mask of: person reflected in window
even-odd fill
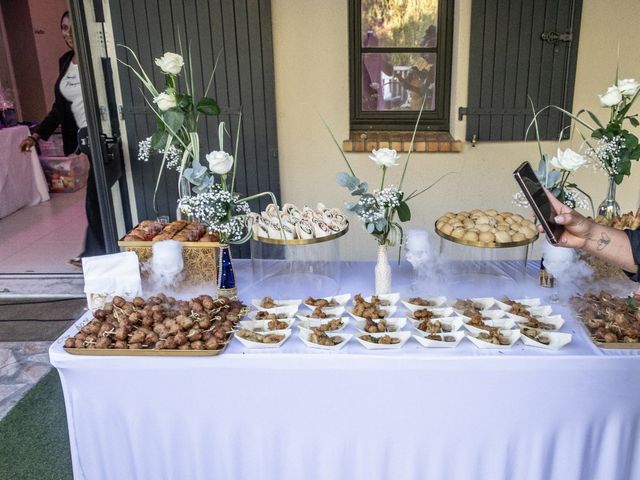
[[[78,150],[78,130],[87,126],[86,120],[76,53],[74,46],[74,39],[68,10],[61,17],[60,26],[62,35],[65,42],[70,49],[59,59],[59,75],[55,85],[55,99],[51,110],[35,129],[33,133],[21,142],[20,147],[21,151],[30,151],[40,139],[47,140],[60,125],[62,131],[63,149],[65,155],[70,155]],[[87,183],[85,205],[88,225],[85,236],[84,251],[80,256],[70,260],[71,264],[80,267],[81,263],[80,257],[105,254],[105,245],[96,186],[92,168],[90,168]]]

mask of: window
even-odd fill
[[[416,115],[424,101],[424,108],[419,130],[449,131],[450,82],[453,16],[453,0],[350,0],[349,8],[350,30],[350,98],[351,130],[377,130],[412,131],[415,124]]]

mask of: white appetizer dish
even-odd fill
[[[423,310],[428,310],[435,317],[443,318],[451,316],[455,313],[453,307],[423,307],[421,308],[417,308],[411,311],[409,317],[413,318],[416,311]]]
[[[269,320],[243,320],[239,322],[238,321],[239,329],[245,329],[260,333],[265,332],[271,333],[271,332],[275,331],[268,328]],[[282,319],[278,319],[278,322],[283,322],[287,324],[286,329],[291,329],[296,320],[295,318],[284,318]],[[285,330],[283,329],[276,329],[279,330]]]
[[[402,301],[402,303],[406,309],[412,312],[416,310],[423,309],[430,309],[443,307],[447,303],[447,298],[444,296],[440,296],[436,297],[421,297],[432,305],[427,306],[410,303],[407,301]]]
[[[388,302],[388,305],[380,305],[383,306],[393,306],[397,304],[400,299],[400,294],[398,293],[387,293],[389,294],[384,294],[376,295],[379,299]],[[369,297],[364,297],[364,300],[370,304],[373,296],[367,296]]]
[[[263,299],[253,299],[252,302],[253,307],[259,310],[267,310],[267,311],[282,307],[290,307],[294,306],[298,307],[302,303],[302,299],[293,299],[281,300],[275,299],[273,300],[277,307],[268,308],[264,308],[260,305]]]
[[[469,300],[473,302],[476,306],[482,310],[488,310],[495,306],[497,301],[494,297],[475,297],[473,298],[459,298],[452,300],[448,302],[449,306],[454,307],[455,303],[461,300]],[[461,309],[454,308],[456,312],[461,313],[464,311]]]
[[[539,330],[548,331],[556,331],[561,329],[565,322],[561,315],[556,315],[541,317],[534,317],[539,322],[552,326],[553,328],[548,329],[546,328],[535,327],[527,325],[529,321],[527,318],[511,314],[507,314],[509,318],[513,320],[518,327],[519,328],[534,328]]]
[[[398,307],[394,306],[388,306],[384,307],[379,307],[379,310],[384,312],[386,313],[385,318],[390,318],[396,312]],[[353,313],[351,308],[346,311],[356,320],[365,320],[365,318],[363,317],[358,316]]]
[[[444,331],[438,333],[451,333],[457,331],[461,329],[464,323],[462,317],[454,316],[455,317],[440,318],[442,317],[432,318],[428,320],[430,323],[434,323],[438,320],[443,326],[447,326],[451,328],[450,332]],[[412,318],[408,318],[414,328],[419,334],[425,335],[430,334],[424,331],[419,329],[418,326],[425,320],[417,320]]]
[[[446,336],[451,336],[455,338],[455,342],[447,342],[443,340],[441,341],[430,339],[425,335],[414,334],[413,336],[423,347],[428,348],[453,348],[457,347],[462,340],[466,335],[464,331],[459,330],[454,332],[439,334],[432,334],[442,338]]]
[[[366,333],[356,336],[356,339],[361,345],[370,350],[397,349],[401,349],[411,336],[411,332],[405,331],[400,332]],[[395,344],[382,344],[370,342],[362,339],[361,340],[360,336],[368,335],[375,338],[380,338],[386,335],[392,338],[396,338],[400,340],[400,342]]]
[[[263,333],[266,335],[284,335],[284,338],[280,342],[276,343],[266,343],[251,341],[251,340],[239,337],[237,334],[233,336],[248,349],[270,349],[279,348],[285,343],[292,333],[292,329],[287,329],[283,330],[276,330]]]
[[[336,305],[325,307],[320,307],[324,310],[331,308],[340,307],[344,307],[348,302],[351,298],[351,294],[347,293],[348,294],[344,294],[326,297],[319,297],[329,302],[333,300],[338,304]],[[313,310],[318,307],[307,304],[306,301],[302,303],[309,309]],[[312,297],[315,298],[317,297]]]
[[[339,336],[343,338],[342,342],[336,345],[330,346],[321,345],[308,341],[309,331],[304,329],[299,329],[298,336],[300,339],[307,347],[312,348],[325,350],[336,351],[342,349],[349,341],[352,338],[353,334],[335,333],[327,333],[327,336],[331,337],[334,336]]]
[[[261,309],[252,311],[247,314],[247,318],[251,320],[262,320],[256,318],[259,312],[267,312],[268,314],[283,315],[282,319],[287,318],[294,318],[298,310],[298,306],[294,305],[288,305],[290,306],[278,307],[271,309]]]
[[[484,325],[491,328],[496,328],[508,330],[508,329],[512,329],[516,326],[516,322],[510,318],[499,318],[501,319],[489,320],[483,320]],[[479,327],[469,324],[468,321],[464,321],[464,326],[468,331],[477,333],[477,331],[484,330]]]
[[[500,330],[500,334],[508,338],[510,343],[506,345],[498,345],[488,342],[477,337],[477,335],[470,332],[466,337],[479,348],[484,349],[506,349],[510,348],[520,339],[521,335],[520,330]]]
[[[317,318],[320,320],[329,320],[335,318],[342,317],[345,311],[345,307],[340,306],[338,307],[322,308],[321,311],[328,317],[324,318]],[[311,317],[312,313],[315,308],[313,310],[302,313],[297,314],[296,317],[302,321],[305,321],[309,319],[316,319],[316,317]]]
[[[388,327],[394,328],[393,332],[398,332],[402,330],[405,326],[407,322],[407,318],[388,318],[384,319]],[[361,319],[355,321],[355,327],[358,331],[363,334],[369,334],[364,329],[367,320]],[[380,321],[375,319],[374,323],[378,323]]]
[[[335,319],[312,319],[307,318],[303,319],[300,319],[297,325],[300,330],[305,330],[310,331],[312,328],[322,326],[320,325],[326,324]],[[339,332],[345,329],[349,325],[350,321],[349,317],[339,317],[341,321],[341,326],[334,330],[328,330],[327,333]]]
[[[520,335],[522,340],[525,345],[540,348],[552,350],[556,351],[561,349],[572,341],[572,335],[568,333],[530,329],[536,331],[539,335],[543,335],[549,338],[549,344],[542,343],[524,334]]]

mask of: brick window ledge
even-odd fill
[[[392,148],[399,152],[408,152],[411,144],[411,139],[413,132],[395,131],[351,131],[349,139],[343,141],[343,150],[346,152],[369,152],[374,149],[383,148]],[[463,142],[459,140],[454,140],[450,133],[446,132],[417,132],[414,142],[414,152],[454,152],[458,153],[462,151]]]

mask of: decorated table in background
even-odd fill
[[[48,186],[35,149],[30,152],[20,152],[19,147],[21,141],[30,134],[29,129],[25,126],[17,126],[8,128],[0,129],[0,218],[5,217],[26,206],[33,206],[45,201],[49,200]]]
[[[62,349],[63,338],[77,330],[72,326],[50,349],[50,360],[60,373],[65,399],[75,479],[319,479],[486,479],[605,480],[640,478],[640,356],[637,350],[604,350],[595,346],[564,302],[553,306],[567,321],[562,330],[573,334],[573,341],[560,351],[541,350],[517,343],[510,349],[480,350],[466,339],[455,349],[425,349],[412,339],[400,350],[367,350],[353,339],[342,350],[331,352],[307,348],[295,334],[278,350],[247,350],[235,339],[223,355],[212,357],[106,357],[70,355]],[[455,299],[473,296],[549,296],[549,290],[538,288],[534,269],[516,282],[497,278],[486,282],[451,281],[417,287],[406,264],[394,271],[394,288],[406,296],[443,294]],[[340,292],[369,294],[373,291],[372,263],[344,262]],[[235,261],[241,297],[246,303],[258,297],[292,298],[289,291],[271,291],[251,283],[251,262]],[[506,262],[500,269],[510,275],[512,266]]]

